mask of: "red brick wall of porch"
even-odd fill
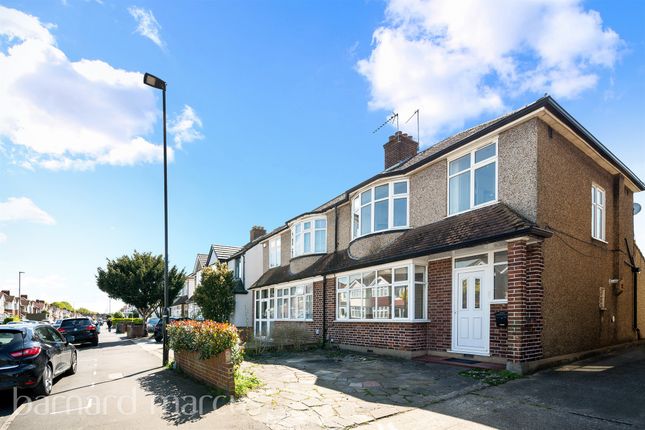
[[[542,273],[544,266],[541,242],[527,244],[526,239],[508,243],[508,262],[509,266],[508,291],[508,304],[490,304],[490,356],[505,358],[515,364],[539,359],[543,357],[541,336],[542,330],[542,300],[543,296]],[[428,351],[444,352],[451,349],[452,337],[452,260],[447,258],[442,260],[430,261],[428,265],[428,312],[431,321],[428,325]],[[497,327],[494,313],[507,310],[508,312],[508,327]]]

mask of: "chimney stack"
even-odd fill
[[[11,295],[10,292],[10,290],[1,290],[1,292],[9,296]]]
[[[415,141],[407,134],[400,131],[397,131],[394,135],[389,137],[389,141],[384,146],[384,162],[385,170],[395,165],[416,155],[419,149],[419,144]]]
[[[26,300],[28,299],[28,295],[24,294],[23,293],[20,297],[23,299],[27,299]]]
[[[266,231],[264,227],[255,225],[251,228],[250,233],[250,241],[253,241],[258,238],[266,234]]]

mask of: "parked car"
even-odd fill
[[[54,328],[58,329],[58,326],[59,328],[62,322],[62,319],[59,319],[55,321],[52,325]]]
[[[154,337],[156,342],[158,343],[162,342],[163,338],[163,320],[161,319],[160,318],[154,328]],[[191,318],[181,317],[170,317],[169,319],[169,323],[173,322],[174,321],[189,320]]]
[[[148,332],[153,332],[155,328],[155,327],[160,320],[160,318],[155,317],[147,319],[146,328]]]
[[[72,318],[63,319],[59,328],[58,329],[59,333],[63,334],[69,341],[71,343],[90,343],[94,346],[97,346],[99,342],[99,333],[95,325],[90,318],[84,317]]]
[[[75,374],[77,370],[77,349],[49,324],[22,324],[0,325],[0,389],[32,389],[35,395],[46,396],[50,394],[53,386],[53,379],[62,374]]]

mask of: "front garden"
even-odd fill
[[[178,369],[193,378],[235,397],[243,396],[250,390],[259,385],[260,381],[253,375],[242,370],[240,366],[244,359],[244,351],[237,328],[233,325],[228,323],[219,323],[212,321],[197,321],[187,320],[173,322],[168,327],[170,346],[175,352],[175,362]]]

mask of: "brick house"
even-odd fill
[[[626,255],[634,256],[633,193],[645,190],[645,184],[555,101],[546,96],[525,107],[454,135],[420,152],[416,141],[399,131],[384,145],[385,169],[310,212],[292,218],[281,227],[262,238],[262,274],[253,286],[255,335],[270,337],[274,327],[287,321],[301,323],[317,340],[349,348],[410,357],[428,354],[461,357],[504,363],[511,369],[524,372],[564,355],[639,339],[638,319],[645,315],[644,301],[636,302],[639,279],[636,260],[626,263]]]

